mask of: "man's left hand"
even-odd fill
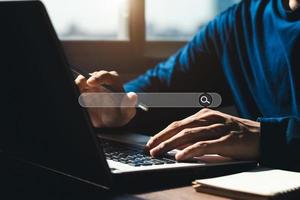
[[[240,118],[205,108],[193,115],[180,121],[174,122],[149,140],[146,146],[150,152],[151,155],[155,157],[174,149],[181,149],[175,156],[177,160],[184,160],[195,157],[199,157],[208,154],[218,154],[225,157],[244,160],[256,160],[259,156],[260,130],[260,122]]]

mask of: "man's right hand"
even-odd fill
[[[123,107],[119,106],[113,107],[109,107],[105,108],[105,107],[88,108],[88,112],[90,116],[92,122],[94,126],[98,128],[103,127],[120,127],[127,124],[136,114],[136,110],[135,106],[137,102],[137,95],[132,92],[125,94],[121,101],[119,105],[128,105],[128,107]],[[81,93],[99,93],[103,92],[105,93],[112,92],[101,86],[102,85],[108,85],[113,88],[117,92],[123,93],[124,91],[121,81],[117,72],[113,71],[107,72],[109,71],[98,71],[93,73],[91,77],[87,81],[84,77],[80,75],[76,78],[75,83],[79,88]]]

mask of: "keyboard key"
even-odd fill
[[[141,164],[144,166],[149,166],[154,164],[151,162],[145,162]]]
[[[131,166],[137,167],[143,165],[140,163],[127,163]]]
[[[165,158],[161,159],[167,164],[177,163],[176,162],[176,161],[169,159]]]
[[[145,154],[143,150],[139,149],[132,148],[118,143],[109,141],[102,144],[107,159],[108,159],[130,165],[135,167],[144,166],[159,165],[176,163],[176,161],[170,159],[164,158],[153,158],[146,154]]]

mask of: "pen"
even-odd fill
[[[92,75],[92,74],[86,71],[76,67],[71,67],[72,72],[76,74],[77,76],[80,75],[84,76],[87,79],[91,77]],[[146,105],[140,102],[138,102],[137,106],[144,111],[148,111],[149,109]],[[115,89],[110,86],[111,85],[102,84],[101,86],[108,90],[112,92],[118,92],[114,90]]]

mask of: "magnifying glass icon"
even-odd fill
[[[199,100],[199,104],[204,107],[207,107],[211,105],[212,103],[212,96],[210,94],[204,93],[201,95],[200,94]]]
[[[200,100],[202,104],[203,103],[207,103],[210,104],[210,103],[207,97],[206,96],[202,96]]]

